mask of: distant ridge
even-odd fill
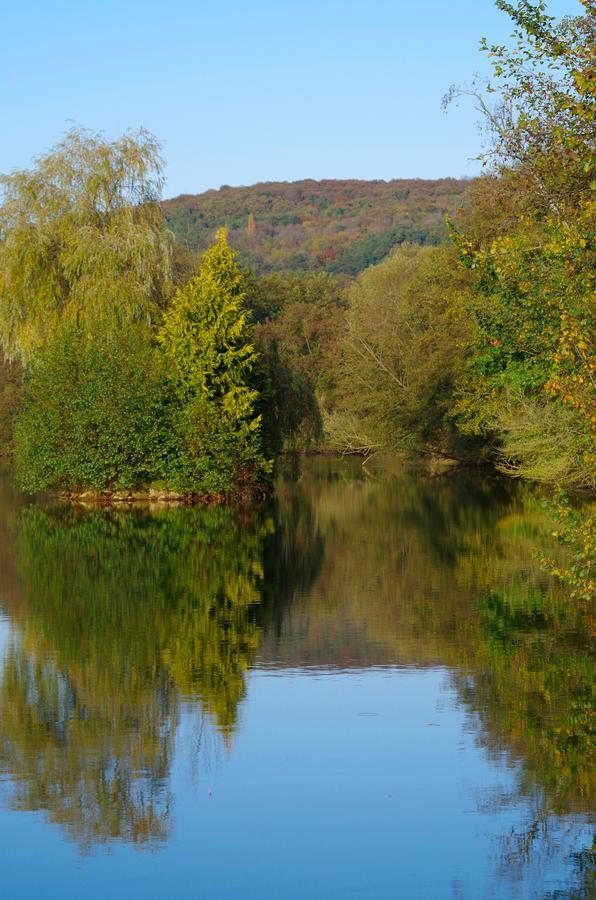
[[[171,229],[179,242],[193,250],[207,247],[215,230],[225,224],[230,228],[230,240],[245,263],[258,272],[281,270],[321,270],[352,275],[379,261],[396,245],[405,241],[421,244],[437,244],[446,237],[445,214],[453,214],[463,205],[465,193],[471,182],[467,179],[444,178],[435,180],[414,179],[374,180],[304,180],[293,182],[266,182],[246,187],[224,186],[195,195],[186,194],[164,201],[164,210]]]

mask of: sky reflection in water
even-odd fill
[[[410,472],[366,472],[357,461],[310,460],[290,463],[274,504],[260,511],[72,509],[18,497],[6,472],[0,483],[0,792],[1,897],[449,898],[589,896],[590,698],[593,675],[589,636],[580,618],[532,560],[546,523],[535,491],[478,474],[431,479]]]

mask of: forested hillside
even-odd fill
[[[422,245],[436,245],[446,237],[445,214],[454,215],[462,206],[469,180],[446,178],[434,181],[417,179],[384,181],[340,180],[306,180],[290,183],[269,182],[248,187],[224,187],[197,195],[184,195],[163,202],[166,218],[179,243],[191,250],[202,250],[208,247],[217,228],[227,226],[230,230],[230,244],[240,253],[242,260],[258,272],[282,270],[326,270],[332,273],[354,275],[385,257],[394,246],[407,242]]]

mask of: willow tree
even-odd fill
[[[170,293],[170,240],[159,202],[163,181],[160,148],[155,138],[146,131],[129,132],[115,142],[83,130],[73,129],[48,154],[38,157],[31,169],[1,177],[2,201],[0,208],[0,342],[8,356],[26,361],[58,324],[68,319],[102,321],[106,326],[151,320],[158,305]]]
[[[168,480],[172,486],[182,490],[226,491],[237,485],[259,481],[269,468],[263,454],[260,415],[257,408],[260,396],[255,384],[259,355],[253,344],[250,314],[246,301],[245,278],[235,262],[234,251],[228,246],[226,229],[220,229],[212,246],[204,255],[195,278],[177,292],[165,315],[158,339],[166,359],[177,398],[178,412],[174,419],[178,450],[172,457]]]

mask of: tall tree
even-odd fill
[[[348,291],[347,329],[343,348],[339,411],[328,419],[327,430],[334,443],[345,450],[383,449],[420,450],[460,456],[469,454],[469,449],[458,437],[450,417],[454,384],[464,363],[469,326],[464,310],[469,287],[467,273],[457,266],[457,254],[452,247],[425,248],[405,245],[395,249],[389,257],[362,273]]]
[[[490,138],[486,157],[490,175],[476,191],[478,214],[456,234],[463,262],[475,273],[475,298],[470,307],[477,330],[469,375],[462,381],[458,411],[460,427],[472,433],[496,437],[504,468],[511,473],[567,485],[594,485],[596,424],[596,330],[594,244],[596,213],[594,167],[596,104],[595,48],[596,4],[581,0],[585,15],[555,21],[542,2],[496,0],[499,8],[508,13],[515,23],[514,46],[482,44],[494,63],[494,79],[487,89],[498,98],[495,105],[474,89]]]
[[[7,355],[26,361],[57,324],[72,316],[81,321],[99,318],[118,327],[126,322],[151,320],[159,303],[170,294],[170,238],[161,212],[162,163],[158,141],[146,131],[130,132],[114,142],[80,129],[73,129],[47,154],[36,159],[33,169],[15,172],[0,179],[3,197],[0,207],[0,342]]]
[[[166,357],[179,404],[175,427],[179,442],[179,450],[173,461],[169,479],[173,486],[183,490],[225,491],[237,484],[258,481],[270,469],[262,453],[261,416],[255,412],[260,393],[251,383],[259,355],[253,344],[249,309],[246,304],[245,278],[235,262],[234,252],[229,246],[225,229],[219,229],[213,245],[204,255],[195,278],[177,292],[171,305],[165,314],[158,341]]]

